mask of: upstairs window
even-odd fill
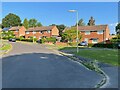
[[[50,33],[50,30],[48,30],[47,33]]]
[[[101,31],[97,31],[97,34],[103,34],[103,30],[99,30]]]
[[[29,34],[28,30],[26,33],[27,34]]]
[[[33,30],[33,34],[36,34],[35,30],[34,32]]]
[[[90,35],[90,31],[85,31],[85,35]]]

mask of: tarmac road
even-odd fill
[[[101,76],[96,73],[97,72],[87,70],[86,68],[76,62],[71,61],[71,60],[66,57],[61,55],[54,51],[46,48],[45,47],[44,45],[34,44],[28,44],[17,42],[15,43],[11,43],[13,47],[11,51],[7,54],[3,56],[2,61],[2,88],[93,88],[102,78]]]

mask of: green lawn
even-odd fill
[[[79,50],[79,53],[74,52],[74,54],[87,58],[94,59],[92,60],[97,60],[97,61],[106,63],[116,66],[118,66],[118,50],[103,50],[105,49],[97,50],[98,49],[94,50],[90,49],[92,50]]]
[[[0,48],[0,50],[9,50],[11,47],[11,45],[7,43],[6,42],[3,46],[3,47]]]
[[[67,50],[69,52],[70,50],[70,52],[83,57],[86,58],[99,61],[100,62],[102,62],[116,66],[118,66],[118,50],[116,49],[111,49],[97,48],[91,48],[83,47],[79,47],[79,53],[76,53],[76,47],[66,47],[58,49],[61,50]]]

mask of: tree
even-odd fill
[[[95,21],[91,15],[90,21],[89,19],[88,25],[91,26],[95,25]]]
[[[56,25],[59,31],[59,35],[62,36],[63,30],[67,27],[63,24],[59,25]]]
[[[37,20],[33,18],[29,20],[29,27],[36,27],[37,23]]]
[[[43,25],[39,22],[37,22],[36,26],[41,27]]]
[[[120,23],[118,23],[115,29],[117,34],[120,34]]]
[[[50,25],[48,26],[56,26],[57,27],[59,31],[59,35],[62,36],[62,34],[63,30],[67,27],[63,24],[57,25],[55,24]]]
[[[21,25],[21,22],[20,17],[15,14],[11,13],[9,13],[9,14],[5,16],[6,17],[2,19],[2,23],[3,27],[5,27],[16,26]]]
[[[65,31],[62,35],[62,39],[63,41],[74,42],[72,41],[76,40],[77,36],[77,34],[76,36],[77,31],[76,27],[72,27],[71,29]],[[82,37],[80,33],[80,31],[78,31],[78,36],[79,42]]]
[[[23,26],[27,29],[29,28],[29,23],[27,19],[25,18],[23,22]]]
[[[81,19],[78,21],[78,26],[85,26],[85,24],[83,20],[84,19]],[[76,27],[77,25],[77,24],[75,25]]]

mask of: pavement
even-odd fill
[[[12,42],[11,43],[13,47],[11,51],[3,56],[1,62],[2,60],[2,88],[93,88],[102,78],[100,75],[93,71],[91,71],[87,69],[80,64],[71,60],[68,58],[59,54],[57,51],[48,49],[43,45],[37,44],[28,44],[17,42],[16,43]]]

